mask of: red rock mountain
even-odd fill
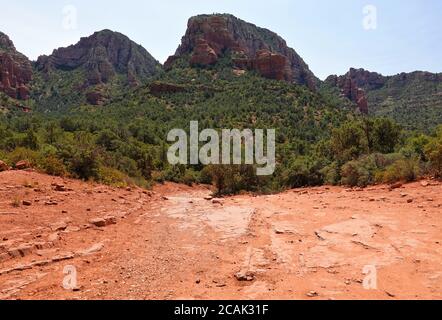
[[[310,70],[308,66],[294,50],[288,47],[285,41],[275,33],[246,22],[228,14],[202,15],[190,18],[187,30],[175,55],[170,57],[165,65],[166,69],[171,67],[176,60],[182,57],[189,57],[189,62],[193,65],[206,66],[216,64],[225,54],[230,54],[235,68],[245,70],[255,70],[264,77],[271,79],[283,80],[305,85],[314,90],[318,80]]]
[[[89,86],[107,83],[117,75],[123,75],[127,80],[128,84],[134,85],[156,73],[160,64],[141,46],[132,41],[127,37],[122,34],[108,30],[103,30],[92,35],[81,39],[77,44],[55,50],[50,56],[40,56],[36,64],[38,70],[48,73],[54,70],[76,70],[81,68],[86,71],[86,85]]]
[[[29,98],[30,92],[29,84],[32,79],[33,72],[31,64],[27,57],[17,51],[13,43],[8,36],[0,32],[0,91],[15,99],[25,100]]]

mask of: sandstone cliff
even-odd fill
[[[0,91],[3,92],[13,99],[25,100],[29,98],[30,92],[29,84],[32,79],[32,73],[33,75],[31,64],[27,57],[17,51],[13,43],[8,36],[0,32]]]
[[[166,69],[172,67],[175,60],[181,57],[189,57],[190,64],[204,66],[216,64],[219,60],[227,54],[231,56],[234,67],[245,70],[255,70],[264,77],[271,79],[283,80],[305,85],[312,89],[316,88],[317,80],[301,57],[292,49],[287,46],[286,41],[275,33],[246,22],[231,15],[217,15],[202,15],[190,18],[187,30],[175,55],[170,57],[165,65]]]

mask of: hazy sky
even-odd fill
[[[442,0],[432,0],[285,0],[262,1],[256,0],[168,0],[156,1],[128,0],[124,1],[104,0],[76,0],[66,1],[32,0],[11,1],[1,0],[0,30],[10,36],[19,50],[34,60],[41,54],[50,54],[54,48],[75,43],[83,36],[87,36],[98,30],[109,29],[123,33],[142,45],[155,57],[162,62],[175,51],[186,28],[188,17],[203,13],[231,13],[245,20],[278,33],[302,56],[316,75],[322,79],[331,74],[343,74],[351,67],[361,67],[387,75],[418,70],[442,72]],[[377,29],[364,29],[364,8],[368,5],[375,6],[377,14]],[[66,19],[73,16],[71,7],[76,9],[76,19]]]

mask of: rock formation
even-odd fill
[[[166,69],[171,68],[177,59],[189,56],[191,65],[206,66],[216,64],[223,56],[230,55],[234,66],[241,69],[255,70],[264,77],[271,79],[284,80],[307,86],[312,89],[316,88],[317,80],[301,57],[292,49],[288,47],[285,41],[279,36],[272,32],[241,20],[231,15],[224,14],[222,15],[202,15],[191,18],[188,23],[188,28],[176,53],[168,59],[165,65]]]
[[[67,71],[81,69],[86,71],[85,87],[108,83],[118,75],[124,76],[128,85],[136,85],[140,82],[150,77],[156,73],[160,65],[143,47],[130,40],[129,38],[119,33],[108,30],[104,30],[95,33],[89,37],[83,38],[76,44],[65,48],[60,48],[56,50],[49,56],[40,56],[36,64],[37,69],[46,73],[49,73],[54,70],[62,70]]]
[[[32,79],[33,74],[31,64],[27,57],[16,51],[13,43],[8,36],[0,32],[0,91],[15,99],[24,100],[29,99],[30,91],[29,84]]]
[[[383,87],[386,82],[386,78],[377,73],[367,71],[363,69],[357,69],[351,68],[347,74],[340,76],[333,75],[328,77],[325,81],[326,84],[330,86],[339,88],[342,95],[356,104],[361,113],[368,114],[369,112],[369,106],[366,92],[372,90],[376,90]]]
[[[432,114],[439,114],[442,83],[442,73],[434,73],[419,71],[408,73],[402,73],[391,76],[384,76],[378,73],[365,70],[351,68],[345,75],[339,76],[333,75],[328,77],[324,82],[326,86],[338,88],[343,96],[354,102],[362,113],[371,113],[375,114],[379,112],[385,116],[385,111],[394,113],[390,114],[394,119],[396,114],[402,114],[399,118],[404,124],[414,128],[415,116],[413,116],[414,110],[420,109],[420,112],[430,113],[434,110],[437,110]],[[434,117],[429,115],[427,119]]]

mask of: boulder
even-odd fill
[[[30,162],[26,160],[22,160],[18,162],[14,166],[16,170],[23,170],[31,168],[32,166]]]
[[[4,162],[0,160],[0,172],[10,170],[10,167]]]

